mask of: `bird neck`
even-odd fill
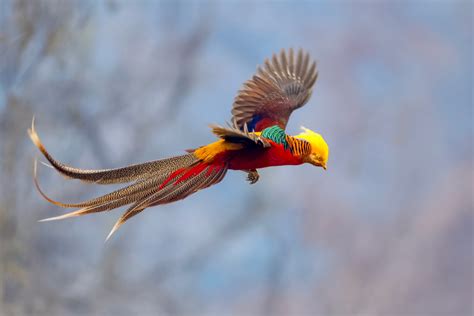
[[[293,156],[301,158],[303,162],[307,156],[308,157],[311,153],[311,144],[308,142],[304,140],[288,135],[286,135],[286,142],[288,143],[288,147],[291,152]]]

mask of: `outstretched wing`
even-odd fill
[[[232,110],[233,120],[242,131],[246,123],[249,130],[258,132],[270,126],[277,125],[284,129],[293,110],[303,106],[309,99],[311,95],[313,86],[317,78],[318,74],[315,61],[310,63],[309,54],[300,49],[295,57],[293,49],[289,49],[288,55],[284,49],[278,56],[274,54],[271,60],[266,59],[264,68],[258,67],[257,72],[252,78],[244,83],[243,87],[235,98]]]

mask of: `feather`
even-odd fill
[[[253,146],[257,145],[265,148],[271,146],[265,140],[261,138],[255,133],[250,133],[248,129],[247,124],[244,124],[240,130],[235,120],[232,125],[228,124],[228,127],[225,127],[217,125],[211,125],[212,131],[216,135],[221,138],[233,143],[240,143]]]
[[[154,206],[168,203],[183,199],[201,189],[206,188],[221,181],[227,170],[227,167],[209,165],[204,163],[201,163],[186,169],[182,172],[170,176],[171,181],[166,181],[166,185],[158,191],[143,197],[143,198],[131,206],[117,221],[106,238],[106,241],[128,220],[150,206]]]
[[[53,168],[69,177],[73,177],[82,180],[100,183],[113,183],[127,180],[134,180],[134,183],[104,195],[80,203],[64,203],[53,200],[44,193],[39,184],[37,174],[37,159],[34,163],[34,183],[38,191],[44,199],[51,203],[64,208],[77,207],[77,210],[61,215],[40,220],[40,222],[58,220],[99,212],[108,211],[125,205],[132,204],[117,222],[107,239],[126,221],[148,207],[156,205],[163,204],[182,199],[199,190],[221,181],[227,170],[227,166],[220,164],[211,164],[201,161],[192,153],[182,156],[174,157],[153,162],[148,167],[154,167],[146,172],[141,172],[145,169],[122,168],[118,169],[110,169],[106,172],[77,169],[65,166],[52,158],[44,148],[34,128],[34,119],[29,133],[31,138],[46,158],[51,163]],[[118,170],[123,170],[118,173],[106,173],[110,171],[116,172]],[[100,172],[103,179],[98,179]],[[133,171],[138,171],[135,175]]]
[[[147,177],[152,173],[158,173],[175,168],[180,165],[187,165],[197,161],[196,156],[188,154],[176,157],[142,163],[114,169],[90,170],[75,168],[66,165],[54,159],[45,148],[40,139],[35,129],[34,118],[33,118],[31,127],[28,131],[30,138],[43,155],[51,164],[55,169],[63,175],[68,178],[78,179],[85,182],[90,182],[100,184],[122,183],[134,181]]]
[[[78,210],[58,216],[44,219],[39,222],[57,220],[80,216],[88,214],[112,210],[122,206],[127,205],[133,203],[142,198],[158,190],[158,184],[160,180],[162,181],[164,177],[157,177],[154,181],[150,181],[147,186],[140,191],[133,193],[129,193],[118,198],[107,201],[98,202],[84,207]]]
[[[85,201],[77,203],[63,203],[52,199],[44,193],[39,184],[37,177],[37,164],[35,159],[34,168],[34,183],[38,191],[43,198],[49,202],[57,206],[65,208],[78,207],[86,207],[95,206],[114,201],[122,198],[128,196],[135,194],[147,189],[148,187],[157,186],[168,176],[169,176],[170,172],[165,172],[162,174],[153,174],[148,177],[141,180],[135,183],[102,196]]]
[[[244,125],[247,124],[250,131],[261,131],[267,127],[277,125],[284,129],[286,127],[289,117],[294,110],[304,105],[309,99],[312,93],[312,88],[317,78],[318,74],[315,61],[310,64],[309,54],[303,52],[303,50],[299,50],[295,61],[293,48],[288,53],[283,49],[279,55],[273,55],[271,59],[266,59],[263,67],[258,67],[257,72],[251,79],[245,82],[235,98],[232,110],[233,120],[235,120],[239,129],[243,129]]]

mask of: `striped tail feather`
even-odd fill
[[[191,194],[208,187],[221,181],[225,175],[227,170],[227,165],[215,165],[202,162],[196,162],[189,164],[182,164],[178,167],[169,168],[161,173],[153,173],[135,183],[102,196],[79,203],[61,203],[50,198],[41,190],[36,177],[36,163],[35,166],[35,185],[42,196],[48,201],[58,206],[67,208],[74,207],[80,207],[80,209],[58,216],[44,219],[40,221],[48,221],[59,220],[94,213],[112,210],[125,205],[132,204],[118,220],[107,237],[107,241],[117,229],[129,219],[149,207],[168,203],[183,199]],[[177,163],[172,166],[179,166]]]
[[[92,213],[107,211],[115,209],[119,207],[133,203],[138,200],[139,200],[153,192],[169,174],[165,174],[153,177],[136,184],[123,188],[102,196],[82,203],[72,204],[66,204],[51,200],[44,193],[40,192],[43,197],[54,204],[63,207],[83,207],[78,210],[58,216],[40,220],[40,222],[57,220],[80,216]],[[137,188],[129,189],[135,186],[139,186],[142,190],[137,190]],[[115,195],[115,198],[106,198],[111,195]]]
[[[106,239],[106,241],[117,231],[119,227],[132,217],[138,214],[148,207],[170,203],[183,199],[192,194],[200,190],[220,182],[226,174],[227,166],[223,165],[216,166],[202,162],[188,168],[182,170],[178,170],[169,177],[160,187],[157,191],[144,197],[131,206],[119,219],[115,224]]]
[[[164,171],[160,174],[152,174],[146,178],[138,180],[132,184],[109,193],[89,200],[77,203],[65,203],[54,200],[44,193],[37,179],[37,161],[34,162],[34,183],[37,190],[44,199],[57,206],[65,208],[76,208],[80,207],[85,208],[95,207],[117,201],[122,200],[127,197],[132,198],[141,194],[149,189],[159,185],[171,174],[172,170]],[[132,203],[130,202],[125,204]]]
[[[36,132],[33,118],[31,127],[28,131],[29,136],[33,143],[38,148],[54,169],[55,169],[65,177],[98,184],[103,184],[124,183],[134,181],[148,177],[151,173],[160,173],[165,170],[176,169],[183,165],[189,165],[198,161],[194,155],[185,154],[181,156],[165,159],[147,162],[114,169],[90,170],[76,168],[68,166],[54,159],[45,148]]]

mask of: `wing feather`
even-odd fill
[[[238,93],[234,101],[232,112],[233,119],[241,130],[246,123],[250,131],[261,131],[267,127],[277,125],[284,129],[286,127],[289,117],[294,110],[304,105],[309,99],[318,74],[315,61],[310,63],[309,54],[300,49],[297,54],[296,59],[293,49],[289,49],[288,53],[283,49],[279,55],[274,54],[271,59],[265,59],[263,67],[258,67],[257,72],[252,78],[244,83],[242,88]]]
[[[264,139],[254,133],[249,132],[247,124],[243,124],[241,128],[238,127],[236,122],[234,121],[233,125],[229,125],[225,127],[218,125],[211,125],[212,131],[218,137],[234,143],[240,143],[245,144],[251,146],[260,146],[265,148],[271,145]]]

